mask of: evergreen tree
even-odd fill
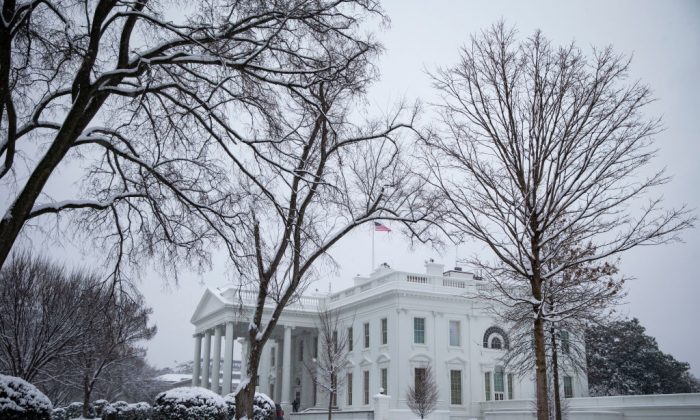
[[[586,332],[587,363],[588,369],[589,388],[591,396],[620,395],[662,394],[698,392],[698,382],[689,372],[689,363],[677,361],[674,357],[661,351],[655,338],[645,334],[645,330],[637,318],[613,321],[605,325],[589,327]]]

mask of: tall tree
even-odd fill
[[[146,256],[161,256],[164,269],[172,269],[185,260],[189,268],[208,263],[212,243],[222,243],[234,261],[238,258],[236,244],[242,240],[237,229],[241,215],[237,179],[230,176],[232,167],[245,176],[256,169],[243,166],[244,156],[254,156],[261,141],[283,141],[258,138],[255,134],[260,120],[277,126],[278,102],[292,92],[335,78],[344,78],[354,62],[379,45],[359,28],[366,16],[384,18],[376,0],[199,1],[183,8],[179,2],[134,0],[68,1],[64,0],[24,1],[2,1],[0,25],[0,182],[4,186],[0,223],[0,268],[4,263],[24,226],[46,216],[77,212],[80,230],[108,250],[117,275],[123,262],[135,262]],[[53,173],[74,157],[81,161],[82,196],[38,203]],[[175,20],[168,14],[173,7],[185,12]]]
[[[261,142],[255,146],[255,171],[244,187],[248,192],[244,203],[248,208],[240,235],[250,239],[241,254],[248,256],[240,261],[243,294],[254,307],[247,316],[250,321],[248,339],[250,344],[242,388],[236,397],[237,416],[252,416],[252,403],[261,351],[272,333],[285,307],[294,301],[317,275],[321,264],[334,264],[327,251],[342,238],[364,224],[380,219],[394,220],[403,224],[410,236],[426,239],[424,221],[430,217],[436,201],[426,195],[422,184],[403,156],[405,147],[400,137],[403,131],[411,130],[417,110],[399,106],[396,112],[381,120],[356,120],[358,112],[352,108],[360,101],[371,75],[368,61],[358,61],[344,79],[313,86],[291,100],[285,114],[286,132],[278,134],[273,126],[269,128],[280,141]]]
[[[586,57],[574,44],[555,48],[539,31],[520,43],[514,32],[500,22],[476,37],[462,50],[459,64],[434,73],[434,84],[443,98],[438,107],[441,129],[424,140],[429,154],[425,161],[431,173],[425,180],[439,189],[450,204],[451,215],[445,225],[458,238],[468,236],[486,244],[495,260],[475,259],[471,262],[483,270],[505,299],[514,299],[530,307],[534,346],[538,420],[548,419],[545,325],[551,314],[546,299],[547,284],[581,263],[606,259],[639,245],[664,243],[678,238],[678,233],[693,224],[695,217],[685,208],[664,210],[660,198],[653,198],[646,204],[639,203],[651,190],[669,181],[663,171],[647,175],[646,166],[655,155],[651,140],[660,128],[660,120],[644,117],[645,108],[652,100],[649,88],[638,82],[627,83],[630,60],[607,47]],[[552,251],[581,240],[592,243],[593,254],[548,264],[561,256]],[[527,290],[522,294],[507,292]]]
[[[697,381],[689,374],[690,367],[688,363],[678,361],[672,356],[661,351],[655,339],[645,333],[645,329],[637,318],[609,322],[605,324],[592,326],[586,329],[586,348],[588,369],[589,389],[593,396],[687,393],[700,391]]]

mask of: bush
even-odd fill
[[[272,415],[275,411],[275,405],[273,400],[269,398],[266,394],[256,392],[254,398],[254,420],[268,420]]]
[[[0,374],[0,417],[4,420],[50,420],[53,407],[49,399],[33,385],[19,378]]]
[[[102,399],[100,399],[95,401],[94,400],[93,404],[95,411],[96,416],[101,417],[104,415],[104,410],[110,405],[109,401]]]
[[[106,407],[103,413],[103,420],[150,420],[153,415],[153,409],[148,403],[142,402],[134,404],[129,404],[123,401],[119,401]]]
[[[54,409],[51,415],[51,420],[68,420],[67,414],[65,409],[63,408],[58,408]]]
[[[274,412],[275,414],[275,406],[274,401],[265,394],[256,392],[254,396],[253,406],[254,416],[254,420],[267,420],[273,417]],[[224,400],[227,408],[229,419],[233,419],[235,416],[235,393],[225,395]]]
[[[235,394],[231,393],[223,397],[224,402],[226,407],[228,419],[234,419],[235,417]]]
[[[161,393],[156,397],[153,409],[153,420],[227,420],[227,410],[226,405],[222,397],[211,391],[200,387],[182,387],[169,390]]]

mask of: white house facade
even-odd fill
[[[357,277],[352,287],[326,296],[304,297],[284,310],[264,351],[259,369],[259,390],[269,395],[290,413],[292,401],[298,400],[300,412],[326,406],[327,399],[315,387],[307,366],[319,352],[318,308],[338,309],[341,323],[352,338],[336,406],[343,412],[374,412],[377,394],[383,394],[387,419],[411,418],[406,402],[406,390],[427,365],[431,366],[439,387],[439,400],[433,418],[458,420],[481,417],[484,404],[510,400],[530,400],[534,398],[534,377],[518,377],[503,366],[501,360],[509,344],[506,327],[495,320],[485,302],[474,299],[478,287],[485,287],[483,282],[470,273],[457,270],[445,271],[443,265],[428,262],[425,273],[408,273],[380,266],[370,277]],[[249,322],[245,312],[252,296],[233,288],[218,292],[206,290],[192,318],[195,329],[193,384],[207,387],[223,394],[231,392],[233,348],[240,345],[243,362],[247,346],[244,337]],[[563,372],[563,392],[568,397],[584,397],[589,394],[586,376]]]

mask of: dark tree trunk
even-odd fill
[[[539,317],[534,320],[535,350],[536,380],[537,414],[537,420],[549,420],[547,379],[546,368],[546,356],[544,330],[544,320]]]
[[[551,328],[550,330],[552,350],[552,366],[551,366],[553,374],[553,391],[555,414],[555,420],[562,420],[562,414],[561,405],[559,384],[558,361],[557,343],[555,335],[555,329]]]
[[[90,410],[89,410],[92,387],[89,380],[87,375],[85,375],[83,381],[83,400],[82,413],[82,417],[86,418],[90,418]]]
[[[257,371],[260,359],[260,354],[265,342],[255,340],[254,336],[250,342],[250,346],[247,357],[246,370],[246,374],[248,378],[248,383],[236,396],[236,418],[239,419],[245,417],[250,419],[254,419],[253,405],[253,401],[257,384]]]

